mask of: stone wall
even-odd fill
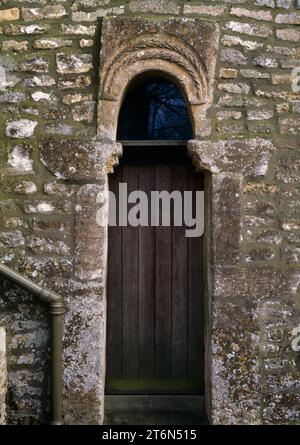
[[[0,317],[0,425],[6,425],[6,400],[7,378],[7,367],[6,344],[6,331],[7,317]]]
[[[102,297],[102,275],[84,277],[90,261],[89,254],[82,252],[74,227],[80,230],[82,218],[93,205],[79,204],[84,196],[92,196],[97,187],[84,177],[81,182],[72,180],[72,172],[83,163],[80,153],[91,146],[85,144],[97,140],[96,106],[99,88],[101,18],[114,15],[120,16],[163,17],[170,16],[202,18],[219,23],[220,45],[215,75],[213,104],[210,109],[211,132],[204,137],[208,142],[200,147],[201,154],[215,150],[224,154],[223,164],[215,167],[221,171],[229,169],[233,177],[228,190],[233,191],[240,180],[228,164],[228,154],[232,156],[231,165],[239,164],[244,155],[243,145],[235,144],[236,140],[263,140],[273,149],[262,149],[258,168],[250,166],[243,176],[239,201],[242,218],[241,237],[229,231],[224,241],[221,221],[214,223],[220,226],[218,266],[226,265],[226,269],[214,269],[217,286],[215,290],[216,301],[212,307],[214,330],[212,348],[212,422],[220,423],[300,423],[300,375],[297,348],[300,300],[299,296],[300,224],[299,151],[300,93],[292,89],[291,71],[300,65],[300,0],[236,0],[216,1],[130,0],[69,0],[53,2],[49,0],[1,0],[0,5],[0,75],[3,81],[0,93],[0,129],[1,139],[0,162],[0,256],[2,260],[37,282],[51,287],[64,295],[68,308],[66,319],[64,359],[66,423],[98,423],[101,416],[95,393],[103,391],[92,374],[103,351],[95,338],[89,338],[89,328],[95,326],[100,338],[104,309]],[[6,283],[1,283],[2,309],[14,315],[8,337],[8,419],[10,423],[40,423],[48,419],[48,332],[46,310],[28,296]],[[67,181],[56,171],[50,172],[51,147],[55,147],[54,156],[68,146],[78,148],[78,153],[70,152],[70,164],[65,165]],[[228,204],[228,213],[224,210],[226,221],[234,220],[237,214],[230,210],[232,202],[225,193],[230,180],[219,175],[215,188],[221,201]],[[95,347],[95,362],[86,361],[86,350]],[[256,151],[257,142],[247,147],[250,162]],[[84,366],[84,379],[76,379],[76,372]],[[80,253],[80,265],[74,261],[76,251]],[[231,291],[224,294],[224,282]],[[220,315],[214,324],[214,314]],[[95,242],[91,235],[90,246]]]

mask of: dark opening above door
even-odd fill
[[[165,79],[158,78],[148,73],[148,75],[137,78],[129,87],[120,111],[118,130],[117,136],[118,140],[176,140],[185,141],[193,138],[193,132],[188,109],[186,102],[179,88],[173,83]]]

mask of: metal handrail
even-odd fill
[[[49,311],[51,319],[51,424],[56,425],[62,424],[62,349],[63,327],[64,304],[61,296],[50,290],[42,287],[10,268],[0,263],[0,274],[3,278],[13,282],[22,288],[37,296],[40,301],[49,304]]]

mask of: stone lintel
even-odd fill
[[[39,154],[42,162],[53,175],[60,179],[72,181],[96,181],[105,182],[107,174],[113,171],[113,166],[118,163],[118,158],[122,152],[122,148],[121,144],[115,142],[98,140],[90,142],[78,140],[48,140],[39,144]]]

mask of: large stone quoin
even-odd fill
[[[108,227],[97,223],[96,213],[102,209],[110,175],[114,173],[125,148],[117,139],[118,117],[126,92],[138,77],[151,73],[174,82],[183,94],[189,110],[194,136],[187,143],[187,152],[196,170],[205,175],[205,241],[204,245],[205,317],[205,403],[207,415],[211,424],[300,424],[300,364],[299,347],[300,305],[299,126],[300,94],[293,81],[292,69],[299,67],[300,9],[292,0],[267,2],[258,0],[253,5],[233,0],[212,4],[202,1],[150,0],[122,2],[113,0],[79,0],[54,3],[46,0],[32,7],[24,0],[0,6],[0,107],[1,111],[0,192],[0,260],[39,284],[49,287],[63,296],[65,304],[63,359],[63,411],[65,424],[103,424],[105,407]],[[46,311],[28,294],[1,278],[0,309],[4,316],[0,323],[0,423],[40,424],[49,421],[49,329]]]

